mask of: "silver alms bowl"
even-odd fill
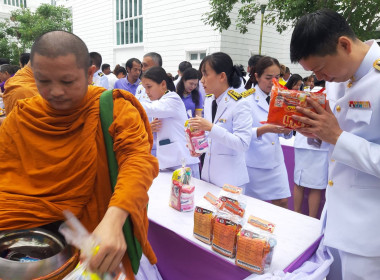
[[[0,232],[0,278],[6,280],[25,280],[45,276],[57,270],[69,260],[75,254],[75,249],[67,244],[62,237],[47,230],[39,228],[33,229],[9,231]]]

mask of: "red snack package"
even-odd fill
[[[277,79],[273,78],[273,86],[271,91],[271,95],[268,118],[266,123],[268,123],[286,127],[292,129],[303,127],[306,126],[302,123],[294,120],[291,116],[296,115],[302,116],[302,114],[296,111],[296,106],[304,107],[313,111],[315,110],[307,104],[306,98],[310,97],[317,101],[324,109],[326,105],[326,95],[323,88],[317,92],[309,92],[294,90],[287,90],[284,86],[280,85]]]

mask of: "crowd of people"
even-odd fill
[[[314,75],[303,77],[291,71],[274,57],[255,55],[248,59],[247,75],[240,65],[235,65],[228,53],[218,52],[207,55],[196,70],[188,61],[180,62],[176,78],[165,71],[161,55],[155,52],[146,53],[141,60],[129,57],[124,66],[117,65],[113,71],[97,52],[89,53],[83,41],[75,35],[61,31],[49,32],[36,39],[30,54],[20,57],[20,70],[1,59],[0,72],[5,112],[0,129],[0,206],[0,231],[41,226],[64,220],[62,209],[69,209],[102,240],[99,252],[89,263],[93,269],[102,272],[114,270],[121,260],[132,279],[136,271],[132,270],[131,256],[125,254],[126,247],[122,227],[129,217],[132,222],[134,235],[141,245],[144,256],[154,265],[156,259],[147,239],[147,190],[160,170],[174,170],[185,164],[191,168],[193,176],[219,186],[229,184],[241,187],[246,195],[287,208],[290,189],[284,158],[279,138],[295,137],[294,208],[300,213],[305,187],[309,189],[309,215],[317,217],[321,191],[329,186],[327,204],[323,215],[325,235],[324,244],[335,250],[336,265],[333,270],[340,271],[341,279],[371,279],[380,273],[376,221],[379,210],[380,145],[377,83],[380,76],[380,47],[373,41],[363,42],[358,39],[342,16],[329,10],[321,10],[301,18],[294,28],[290,49],[291,62],[298,62]],[[316,91],[326,85],[328,102],[325,110],[313,99],[307,98],[314,111],[297,108],[304,115],[292,117],[308,126],[293,131],[285,127],[264,123],[268,116],[273,78],[290,90]],[[188,149],[184,127],[186,120],[194,130],[206,131],[209,149],[202,155]],[[106,90],[113,90],[113,118],[111,126],[103,131],[99,119],[99,98]],[[107,156],[103,136],[106,132],[112,136],[118,175],[113,194],[110,186]],[[355,262],[366,268],[365,278],[356,278]],[[374,228],[364,233],[361,229],[373,224]],[[319,34],[330,34],[321,39]]]

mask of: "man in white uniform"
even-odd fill
[[[331,144],[329,154],[329,168],[326,205],[324,214],[325,230],[324,244],[338,251],[341,261],[335,260],[333,266],[341,265],[340,276],[334,276],[334,280],[345,279],[379,279],[380,275],[380,146],[380,48],[375,41],[362,42],[356,36],[343,17],[331,10],[322,10],[303,16],[298,22],[293,32],[290,49],[292,62],[299,62],[306,70],[313,71],[319,80],[326,80],[330,102],[325,111],[316,101],[307,100],[315,109],[317,113],[297,107],[306,117],[292,117],[310,126],[297,130],[308,137],[316,137]]]
[[[100,68],[102,64],[102,57],[99,53],[95,52],[90,52],[90,54],[91,64],[95,66],[95,71],[96,71],[93,76],[93,82],[92,84],[96,86],[103,87],[106,89],[110,88],[109,87],[109,83],[108,80],[106,76],[101,70]]]

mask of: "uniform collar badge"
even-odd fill
[[[380,58],[378,59],[373,63],[373,67],[377,70],[380,71]]]
[[[355,81],[355,77],[353,76],[349,79],[349,83],[347,85],[348,89],[349,87],[350,89]]]
[[[227,120],[225,119],[219,119],[218,122],[222,123],[226,123]]]

